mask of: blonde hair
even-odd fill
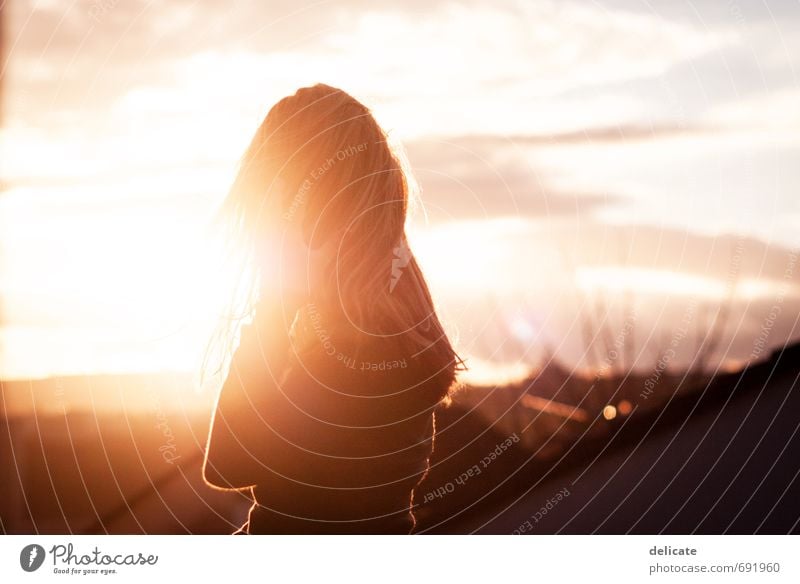
[[[399,345],[452,382],[455,370],[462,365],[438,319],[427,283],[406,239],[405,226],[409,205],[409,177],[400,156],[392,147],[368,108],[342,90],[321,84],[300,89],[273,106],[256,132],[241,161],[240,168],[219,215],[239,253],[242,271],[230,320],[225,321],[229,331],[250,314],[259,295],[260,272],[264,261],[260,254],[265,233],[280,226],[280,221],[300,221],[300,231],[311,249],[333,242],[339,253],[319,289],[314,290],[314,303],[337,315],[362,334],[394,338]]]

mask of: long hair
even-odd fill
[[[392,337],[397,344],[450,383],[463,363],[454,350],[436,314],[429,288],[406,237],[405,226],[409,205],[409,174],[369,110],[345,91],[317,83],[280,100],[267,114],[241,160],[240,168],[219,215],[242,262],[232,313],[224,323],[227,350],[232,346],[230,331],[236,330],[238,321],[251,315],[255,303],[263,292],[264,248],[269,245],[267,233],[279,232],[286,222],[297,221],[305,243],[312,249],[331,243],[336,249],[336,259],[313,291],[313,303],[336,321],[344,322],[364,336]]]

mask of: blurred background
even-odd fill
[[[238,158],[271,105],[299,87],[321,82],[340,87],[370,106],[391,137],[403,144],[421,191],[409,229],[412,246],[426,271],[442,315],[468,365],[464,389],[443,417],[441,460],[429,479],[431,492],[452,480],[509,436],[523,437],[491,472],[421,512],[431,530],[512,532],[528,512],[511,509],[506,520],[496,519],[508,501],[549,498],[581,464],[611,460],[612,451],[649,444],[658,457],[653,428],[690,441],[682,447],[670,441],[678,474],[692,469],[679,466],[728,420],[731,436],[703,459],[694,486],[712,485],[717,496],[643,489],[649,463],[607,466],[627,485],[610,503],[597,496],[610,482],[600,474],[587,488],[597,512],[578,506],[563,516],[576,531],[751,530],[796,530],[797,508],[780,513],[797,476],[783,457],[797,447],[790,404],[798,360],[785,357],[798,339],[800,215],[800,9],[795,1],[673,2],[631,0],[503,2],[206,2],[5,0],[2,4],[2,157],[0,163],[0,365],[5,431],[0,433],[2,529],[7,532],[231,532],[247,508],[242,497],[209,492],[199,479],[198,463],[216,387],[198,382],[200,359],[226,287],[208,225],[232,179]],[[761,459],[784,474],[768,493],[768,469],[734,474],[745,462]],[[722,504],[717,524],[707,505],[723,493],[745,497]],[[757,440],[752,449],[731,447],[743,427]],[[621,517],[620,503],[637,499],[643,504]],[[709,459],[731,473],[710,478]],[[741,420],[729,413],[741,393]],[[720,462],[734,450],[747,458]]]

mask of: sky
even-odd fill
[[[716,361],[727,367],[747,361],[770,313],[780,305],[778,323],[769,327],[770,347],[799,337],[800,282],[791,251],[800,247],[800,6],[795,2],[491,1],[193,2],[9,0],[4,4],[5,44],[0,210],[0,377],[19,378],[75,373],[192,370],[219,293],[219,274],[213,273],[205,225],[232,180],[236,161],[271,104],[302,86],[322,82],[341,87],[368,105],[393,139],[403,144],[422,193],[408,229],[448,327],[480,376],[522,375],[549,353],[576,367],[590,367],[580,329],[587,315],[617,331],[633,306],[638,317],[637,365],[650,367],[654,352],[693,305],[693,327],[706,331],[720,305],[732,306]],[[678,359],[690,360],[697,347],[686,342]]]

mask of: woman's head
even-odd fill
[[[320,84],[302,89],[273,106],[256,133],[243,158],[240,169],[223,209],[225,219],[251,257],[262,294],[280,283],[273,266],[276,247],[290,246],[307,279],[309,299],[328,315],[367,336],[396,337],[397,343],[416,350],[424,361],[452,368],[458,361],[436,316],[428,288],[405,237],[405,225],[409,202],[408,176],[384,133],[367,108],[343,90]],[[302,262],[310,256],[324,256],[324,261]],[[302,258],[296,253],[302,247]]]

